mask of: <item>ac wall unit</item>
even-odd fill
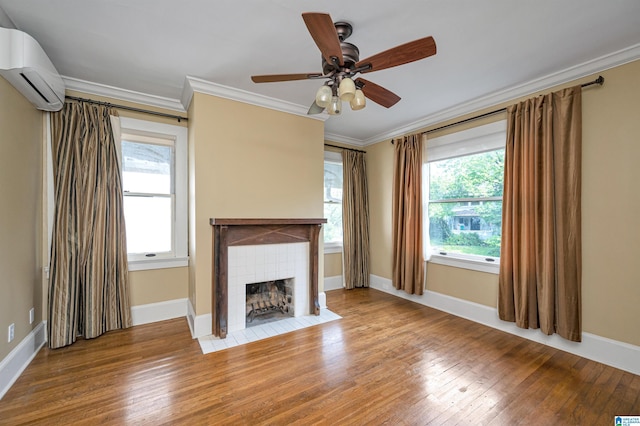
[[[45,52],[34,38],[24,32],[13,29],[0,28],[0,74],[15,87],[31,102],[40,110],[49,111],[57,111],[62,108],[65,96],[65,84]]]

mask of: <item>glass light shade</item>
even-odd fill
[[[343,78],[340,83],[338,91],[340,99],[347,102],[351,101],[354,97],[356,90],[355,84],[351,78]]]
[[[328,107],[331,102],[332,98],[332,91],[330,87],[323,85],[318,90],[316,94],[316,99],[315,101],[317,105],[323,108]]]
[[[363,109],[366,105],[366,99],[362,90],[358,89],[357,89],[353,98],[350,102],[351,109],[355,111]]]
[[[338,96],[333,96],[329,105],[327,109],[327,112],[331,115],[338,115],[341,113],[342,107],[342,102]]]

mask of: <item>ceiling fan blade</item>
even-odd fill
[[[368,64],[372,65],[370,69],[362,72],[369,72],[376,71],[405,64],[425,58],[436,54],[436,45],[433,37],[429,36],[424,38],[412,41],[395,47],[362,60],[357,63],[355,67],[360,67]]]
[[[306,74],[284,74],[264,75],[252,76],[251,79],[254,83],[261,83],[276,82],[289,81],[309,79],[322,77],[323,75],[319,73],[308,73]]]
[[[335,57],[340,65],[344,65],[344,61],[340,42],[334,24],[329,14],[319,13],[303,13],[302,17],[313,39],[320,50],[324,58],[329,64],[333,64],[332,57]]]
[[[314,101],[310,108],[309,109],[307,114],[310,115],[318,114],[323,112],[325,108],[321,107]]]
[[[362,78],[357,78],[355,82],[358,87],[360,87],[366,97],[384,107],[389,108],[402,99],[399,96],[383,87]]]

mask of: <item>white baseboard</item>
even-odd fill
[[[195,309],[194,309],[190,299],[188,299],[187,302],[187,320],[190,330],[192,337],[192,338],[196,338],[194,333],[195,327]]]
[[[194,339],[201,337],[207,336],[212,334],[212,313],[196,316],[195,314],[195,310],[190,300],[188,300],[188,310],[187,317],[192,337]]]
[[[39,324],[0,362],[0,400],[2,398],[30,363],[38,352],[46,342],[46,325],[44,321]]]
[[[394,288],[391,280],[371,274],[371,287],[378,290],[482,324],[586,358],[606,364],[640,376],[640,347],[589,333],[583,332],[581,343],[572,342],[555,335],[548,336],[537,330],[519,328],[513,323],[500,320],[497,313],[497,309],[427,290],[423,296],[410,295]]]
[[[319,300],[319,305],[321,310],[323,309],[327,309],[326,298],[326,293],[324,292],[319,292],[318,296]]]
[[[338,275],[340,276],[325,277],[324,280],[324,291],[326,291],[340,289],[344,288],[342,275]]]
[[[183,317],[187,316],[187,299],[185,298],[135,306],[131,307],[132,321],[134,326],[139,325],[162,321],[175,318]]]

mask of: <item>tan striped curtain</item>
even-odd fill
[[[50,348],[57,348],[74,343],[78,334],[92,339],[107,331],[131,326],[128,281],[128,269],[124,221],[122,188],[115,140],[113,136],[110,115],[117,115],[116,111],[106,107],[87,103],[73,102],[65,104],[61,111],[51,114],[55,212],[50,269],[48,330]]]
[[[503,206],[503,219],[498,310],[501,319],[513,322],[520,328],[540,328],[547,336],[554,333],[573,341],[581,341],[581,87],[577,86],[521,102],[508,108],[508,117]]]
[[[345,288],[350,289],[357,287],[369,287],[369,276],[370,272],[369,261],[370,252],[369,243],[369,216],[368,195],[364,152],[342,150],[343,166],[343,193],[342,197],[343,219],[343,265]]]
[[[422,150],[425,136],[421,133],[394,140],[395,152],[394,156],[392,221],[393,235],[392,249],[393,253],[392,275],[394,287],[410,294],[422,295],[424,286],[423,218],[422,189]]]

